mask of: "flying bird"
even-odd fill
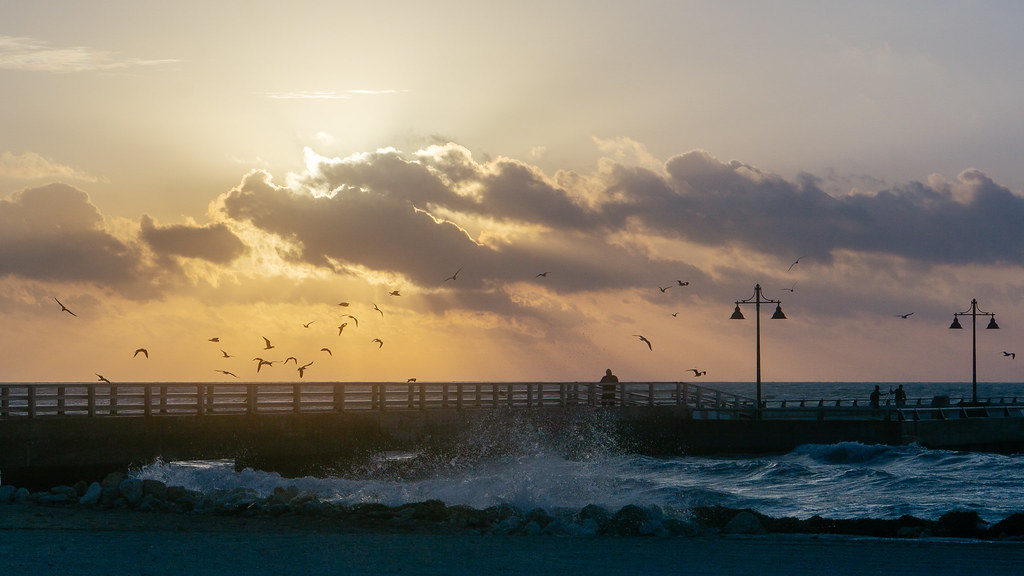
[[[257,372],[259,373],[263,365],[268,365],[266,366],[272,367],[275,361],[268,361],[263,359],[259,357],[257,357],[252,360],[258,362],[257,368]]]
[[[97,373],[96,374],[97,378],[98,376],[98,381],[100,381],[104,382],[108,384],[111,384],[110,380],[109,380],[105,377],[104,376]]]
[[[232,372],[225,370],[214,370],[217,372],[225,375],[229,375],[238,378],[238,376]]]
[[[233,356],[228,354],[227,352],[222,349],[219,350],[222,352],[222,358],[232,358]]]
[[[73,316],[77,317],[77,315],[60,302],[55,296],[54,299],[61,307],[61,312],[66,312],[72,315]]]
[[[338,326],[339,333],[339,337],[342,334],[343,330],[348,324],[347,322],[343,323]]]
[[[349,302],[345,301],[341,302],[337,305],[344,307],[348,307],[350,304]]]
[[[910,312],[912,313],[900,314],[896,314],[893,316],[898,317],[899,317],[903,319],[907,319],[910,316],[914,314],[914,312]]]
[[[408,378],[407,381],[409,383],[413,383],[417,381],[418,380],[414,377],[410,377],[412,378]]]
[[[144,348],[138,348],[140,349],[136,349],[133,355],[133,358],[137,356],[141,353],[145,355],[146,358],[149,358],[148,350]]]
[[[687,370],[694,372],[694,377],[700,377],[706,375],[706,370],[704,371],[699,370],[695,368],[692,368]]]
[[[1003,351],[1002,354],[1004,356],[1012,358],[1010,359],[1015,359],[1015,354],[1016,353]]]
[[[535,278],[536,277],[548,277],[546,276],[550,273],[546,271],[541,273],[536,274]]]
[[[271,344],[270,340],[265,337],[261,337],[263,338],[265,342],[265,346],[264,350],[269,350],[274,348],[275,347]]]
[[[399,290],[394,290],[388,293],[391,296],[401,296],[401,295]]]
[[[791,271],[793,267],[797,265],[800,261],[801,259],[805,257],[806,256],[802,256],[798,258],[787,268],[787,272]]]
[[[671,284],[670,286],[664,287],[658,286],[659,290],[663,293],[665,293],[668,289],[672,287]]]
[[[326,347],[324,347],[320,349],[321,350],[319,351],[326,352],[330,355],[333,356],[333,355],[330,349]]]
[[[677,317],[678,316],[678,312],[673,312],[675,313],[671,313],[672,318],[673,317]]]
[[[297,358],[293,356],[288,356],[290,357],[286,358],[283,364],[286,365],[289,360],[294,361],[296,364],[297,366]]]
[[[210,342],[220,342],[219,337],[214,337],[207,340]]]
[[[450,280],[456,280],[458,275],[464,267],[460,267],[454,274],[444,280],[446,282]]]
[[[314,363],[312,361],[302,366],[298,366],[297,369],[300,378],[304,377],[304,372],[306,368],[307,368]]]
[[[690,283],[689,281],[685,281],[677,280],[678,286],[684,287],[689,285]]]
[[[383,319],[384,314],[382,310],[380,310],[378,306],[375,304],[373,304],[374,310],[378,311],[381,315]]]
[[[345,316],[351,319],[355,322],[355,326],[358,327],[358,319],[352,315],[350,314],[348,314]]]
[[[636,337],[637,337],[643,342],[647,344],[650,350],[654,350],[651,343],[647,338],[642,335],[636,334],[632,335]]]
[[[795,286],[797,282],[794,282],[792,286],[788,288],[782,288],[782,290],[791,292],[792,293],[794,292],[795,288]]]
[[[383,342],[380,338],[376,338],[370,341],[378,343],[378,347],[379,349],[383,346]]]
[[[308,329],[309,328],[311,324],[315,322],[315,320],[314,320],[307,323],[303,323],[303,327]]]

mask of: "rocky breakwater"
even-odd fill
[[[752,510],[717,507],[700,507],[684,511],[667,511],[660,508],[629,505],[613,511],[593,504],[577,510],[564,508],[521,510],[507,504],[480,509],[457,505],[451,506],[436,500],[393,506],[373,503],[352,505],[326,501],[313,493],[303,492],[294,487],[276,487],[269,496],[247,489],[202,493],[154,480],[134,478],[115,472],[99,482],[54,487],[46,491],[35,492],[7,485],[0,486],[0,505],[10,505],[129,510],[140,514],[159,513],[195,516],[210,515],[287,520],[290,527],[300,526],[317,530],[518,535],[530,536],[611,537],[696,537],[775,534],[846,535],[908,539],[933,537],[948,538],[1024,540],[1024,513],[1014,514],[997,523],[986,523],[973,511],[950,511],[935,521],[906,516],[896,519],[833,519],[816,516],[806,519],[768,517]]]

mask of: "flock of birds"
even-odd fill
[[[257,355],[252,360],[256,365],[256,372],[260,373],[264,367],[272,368],[278,361],[283,365],[294,362],[299,378],[303,378],[307,369],[314,364],[313,360],[301,365],[295,356],[289,356],[282,360],[269,360]],[[340,317],[342,320],[337,327],[339,337],[343,334],[345,329],[351,324],[358,329],[359,319],[350,313],[345,313]],[[680,288],[690,286],[690,281],[677,280],[665,286],[657,285],[658,290],[663,294],[672,288]],[[644,334],[632,334],[643,344],[653,351],[653,344]],[[60,307],[60,312],[76,317],[78,316],[54,296],[54,299]],[[692,372],[694,378],[705,376],[708,371],[690,367],[687,371]],[[442,283],[457,280],[464,267],[460,267],[452,275],[445,278]],[[148,359],[150,354],[147,348],[137,348],[133,355],[133,359],[141,354]],[[264,344],[263,350],[268,351],[276,348],[267,337],[262,337]],[[217,369],[216,372],[226,376],[240,378],[237,374],[229,370]],[[914,312],[893,314],[893,316],[906,320],[913,316]],[[385,313],[376,303],[372,303],[372,312],[378,312],[383,319]],[[791,272],[805,255],[792,262],[785,272]],[[792,285],[780,289],[794,294],[797,282],[795,280]],[[379,337],[370,341],[381,349],[385,342]],[[401,296],[401,291],[397,289],[388,292],[388,296],[395,297]],[[1002,356],[1015,359],[1015,352],[1002,351]],[[535,274],[535,278],[546,278],[550,272],[546,271]],[[325,346],[318,351],[333,356],[331,349]],[[340,307],[349,308],[351,302],[344,301],[337,303]],[[98,381],[111,383],[106,377],[97,373]],[[235,358],[220,348],[223,359]],[[300,324],[307,329],[317,320],[313,320]],[[219,337],[213,337],[208,340],[216,344],[220,341]],[[679,312],[672,312],[671,317],[677,317]],[[415,382],[417,378],[409,378],[407,382]]]

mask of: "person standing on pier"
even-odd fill
[[[901,383],[894,392],[894,400],[897,408],[901,408],[905,407],[906,403],[906,392],[905,392],[902,384]]]
[[[876,409],[880,407],[880,399],[882,394],[880,391],[879,385],[875,385],[874,389],[871,393],[869,397],[869,403],[871,408]]]
[[[601,406],[611,406],[615,405],[616,390],[619,379],[612,373],[611,369],[606,369],[606,374],[600,379],[601,389]]]

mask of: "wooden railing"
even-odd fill
[[[0,419],[69,416],[138,416],[252,414],[451,409],[533,408],[583,405],[650,406],[685,405],[698,410],[736,412],[753,409],[754,400],[688,383],[619,383],[612,399],[605,397],[600,383],[342,383],[320,382],[316,383],[114,383],[24,383],[0,384]]]

